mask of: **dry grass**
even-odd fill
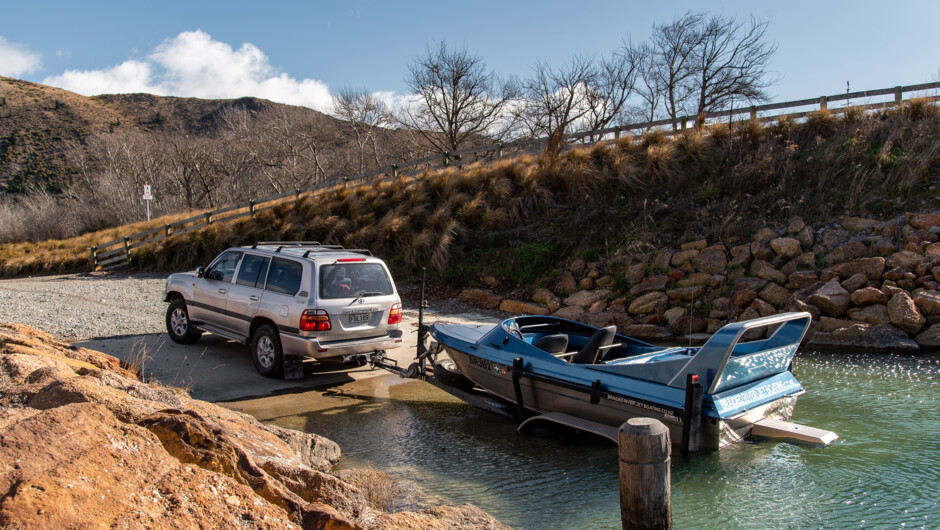
[[[400,177],[354,186],[341,186],[317,196],[291,200],[251,218],[217,225],[167,241],[161,248],[144,249],[139,263],[144,268],[169,271],[205,264],[223,248],[260,240],[285,239],[311,240],[368,248],[389,261],[398,274],[406,274],[426,265],[440,274],[470,259],[485,260],[488,249],[531,243],[555,245],[547,255],[559,263],[589,247],[631,251],[651,245],[675,244],[682,237],[706,237],[728,243],[750,236],[755,227],[801,214],[809,222],[825,220],[848,209],[857,214],[891,215],[900,211],[929,208],[936,197],[917,193],[935,182],[940,170],[940,116],[935,106],[914,101],[895,110],[846,118],[820,111],[801,122],[787,118],[765,127],[756,122],[739,122],[733,130],[721,124],[668,136],[659,131],[563,152],[549,165],[544,157],[527,156],[424,173],[409,182]],[[119,235],[115,230],[65,241],[0,247],[0,258],[6,275],[41,270],[61,270],[86,264],[88,246]],[[124,228],[122,234],[169,222],[163,218],[150,224]]]

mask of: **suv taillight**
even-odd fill
[[[302,313],[300,320],[299,329],[302,331],[327,331],[331,330],[331,323],[328,313],[324,310],[319,310],[307,309]]]
[[[390,311],[388,320],[387,324],[399,324],[402,320],[402,309],[400,303],[395,303],[392,307]]]

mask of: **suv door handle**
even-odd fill
[[[257,296],[253,295],[248,298],[252,301],[258,301],[261,299]]]
[[[221,294],[225,294],[227,293],[226,289],[221,289],[221,288],[217,291]]]

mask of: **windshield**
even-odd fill
[[[320,267],[319,296],[324,299],[377,296],[393,294],[392,283],[384,267],[378,263],[336,263]]]

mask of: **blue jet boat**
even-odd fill
[[[600,328],[552,316],[518,316],[494,325],[432,324],[428,331],[453,361],[453,365],[440,360],[434,367],[435,377],[451,390],[465,382],[464,393],[452,392],[466,398],[472,387],[509,402],[524,425],[545,421],[562,424],[616,440],[617,428],[632,417],[652,417],[668,426],[674,445],[717,449],[749,436],[825,445],[838,438],[834,433],[787,422],[803,388],[788,368],[811,322],[811,314],[798,311],[725,325],[700,347],[659,347],[616,333],[615,326]]]

